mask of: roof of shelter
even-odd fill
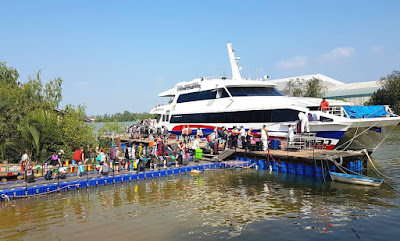
[[[326,93],[326,97],[331,97],[329,98],[336,97],[357,96],[361,96],[372,95],[372,93],[378,90],[381,86],[379,81],[368,81],[370,82],[365,82],[353,83],[342,85],[335,86],[327,89]]]
[[[313,74],[309,75],[298,76],[292,77],[279,79],[269,80],[267,81],[269,82],[277,85],[278,90],[283,90],[285,89],[288,82],[292,80],[301,80],[299,81],[309,80],[313,78],[317,78],[322,80],[322,84],[327,88],[329,88],[340,85],[346,85],[342,82],[329,77],[322,74]]]

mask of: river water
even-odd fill
[[[238,169],[234,170],[213,170],[195,176],[183,174],[150,181],[142,181],[61,193],[26,199],[21,199],[0,203],[0,240],[200,240],[368,240],[398,240],[400,221],[400,195],[386,185],[377,188],[324,182],[314,178],[250,169]],[[373,155],[379,170],[394,179],[389,181],[395,188],[400,189],[400,168],[399,161],[400,127],[396,129]]]

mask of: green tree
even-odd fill
[[[398,114],[400,114],[400,71],[393,71],[392,73],[387,75],[388,76],[380,78],[380,83],[382,88],[379,89],[375,92],[374,93],[371,98],[366,104],[373,105],[390,105],[392,111]]]
[[[128,111],[124,111],[123,113],[117,113],[110,115],[104,114],[106,115],[100,116],[95,116],[96,123],[97,122],[124,122],[140,120],[147,119],[153,119],[157,116],[156,115],[147,113],[148,112],[138,113],[132,113]]]
[[[322,80],[317,78],[311,78],[313,79],[306,80],[302,80],[298,79],[294,80],[293,79],[288,82],[285,88],[284,93],[290,96],[297,97],[317,97],[319,98],[324,96],[325,92],[325,88],[322,84]]]
[[[85,108],[79,104],[76,108],[71,105],[67,105],[62,113],[61,121],[62,119],[61,127],[63,134],[64,146],[65,152],[67,157],[72,157],[72,151],[82,146],[88,149],[96,144],[96,138],[93,132],[94,126],[88,124],[83,121],[85,117]]]
[[[69,105],[63,110],[58,109],[59,104],[62,99],[62,79],[58,78],[54,79],[43,85],[41,78],[41,73],[39,70],[34,76],[30,76],[26,82],[22,83],[18,81],[19,76],[16,69],[9,67],[4,63],[0,63],[0,160],[18,161],[24,149],[28,149],[31,151],[33,160],[43,161],[60,149],[65,150],[66,156],[68,158],[72,157],[72,150],[80,146],[93,146],[96,142],[96,138],[93,132],[94,127],[89,125],[84,122],[85,114],[85,110],[83,106],[74,107]]]

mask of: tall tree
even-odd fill
[[[395,113],[400,114],[400,71],[393,71],[392,73],[387,75],[388,76],[380,78],[380,83],[382,87],[375,92],[374,93],[371,98],[366,104],[373,105],[390,105],[391,108]]]
[[[325,93],[325,88],[322,84],[322,80],[318,78],[314,78],[307,80],[293,79],[288,82],[285,88],[284,93],[290,96],[299,97],[323,97]]]
[[[39,70],[34,76],[30,76],[26,82],[22,83],[18,82],[19,75],[16,69],[8,67],[5,63],[0,63],[0,160],[18,161],[24,149],[28,149],[31,151],[33,160],[42,161],[62,148],[65,152],[67,158],[72,156],[73,149],[83,145],[92,145],[97,141],[93,132],[93,127],[84,122],[85,110],[81,105],[76,108],[68,105],[64,112],[58,109],[59,104],[62,99],[62,79],[58,78],[54,79],[43,85],[41,78],[41,73]]]

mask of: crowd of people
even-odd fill
[[[146,119],[144,120],[139,120],[134,124],[130,126],[128,124],[125,128],[125,132],[127,136],[133,139],[149,138],[150,137],[154,138],[155,136],[159,136],[166,137],[168,134],[168,130],[165,126],[157,127],[156,128],[156,124],[157,120],[153,119]]]
[[[110,168],[117,173],[121,170],[130,171],[138,170],[142,171],[146,168],[155,169],[162,167],[166,168],[168,163],[172,163],[176,166],[182,165],[192,158],[191,152],[201,148],[200,143],[206,141],[206,150],[213,154],[218,154],[220,149],[235,149],[240,146],[247,151],[252,150],[267,151],[269,139],[268,131],[265,125],[259,130],[261,138],[256,138],[254,135],[255,130],[251,128],[247,130],[242,126],[238,127],[234,126],[230,131],[224,126],[220,128],[215,127],[211,134],[205,135],[200,127],[195,128],[196,132],[194,136],[189,125],[185,126],[180,137],[176,137],[174,141],[170,142],[168,129],[164,126],[156,127],[156,120],[150,119],[136,121],[136,124],[125,127],[125,131],[128,136],[133,139],[139,139],[148,138],[150,141],[146,147],[143,143],[127,145],[123,152],[114,146],[107,154],[105,148],[100,148],[96,153],[96,168],[99,174],[107,174]],[[47,173],[46,179],[50,179],[56,177],[63,178],[66,172],[65,163],[63,159],[64,151],[60,150],[58,153],[52,156],[49,163],[56,169]],[[297,128],[289,124],[288,137],[288,141],[292,143],[296,128],[298,133],[309,132],[309,122],[313,117],[302,112],[298,112],[299,124]],[[84,166],[87,162],[88,158],[85,158],[84,148],[81,147],[75,150],[72,160],[78,165],[78,177],[81,178],[85,171]],[[32,166],[29,156],[29,152],[27,149],[21,159],[21,171],[25,171],[25,180],[26,178],[26,171],[31,170]],[[329,104],[324,97],[319,108],[322,111],[329,111]]]

